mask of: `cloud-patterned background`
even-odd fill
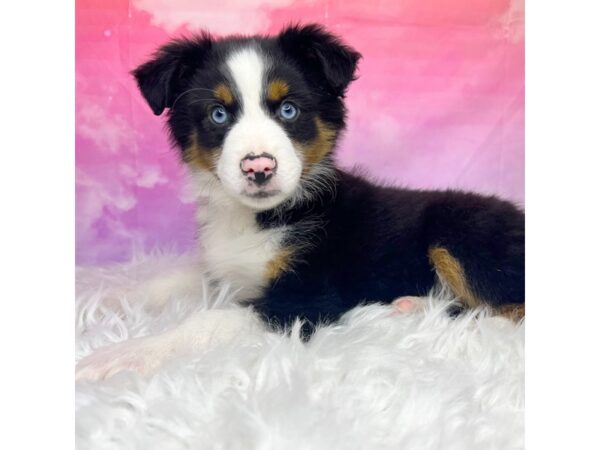
[[[400,185],[422,188],[461,188],[497,194],[522,204],[524,192],[524,95],[523,0],[237,0],[78,0],[76,6],[76,232],[77,263],[86,265],[128,260],[135,251],[159,248],[184,251],[193,247],[195,238],[194,205],[184,168],[167,142],[163,118],[156,118],[142,99],[129,72],[169,38],[206,28],[217,36],[233,33],[275,33],[290,22],[319,22],[341,36],[363,54],[358,79],[350,88],[348,99],[350,114],[348,130],[337,152],[341,166],[361,165],[376,177]]]

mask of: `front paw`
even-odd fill
[[[91,354],[85,357],[77,364],[75,377],[76,381],[86,380],[95,381],[108,378],[121,371],[130,370],[146,375],[153,373],[168,357],[174,353],[174,348],[166,341],[158,337],[149,336],[130,340],[100,348]]]

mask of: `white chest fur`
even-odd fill
[[[280,250],[284,232],[284,228],[262,230],[256,225],[255,212],[244,206],[230,202],[218,202],[212,201],[199,211],[198,217],[201,227],[201,249],[203,261],[211,278],[228,283],[239,292],[240,299],[246,299],[259,296],[267,283],[267,266],[276,256]]]

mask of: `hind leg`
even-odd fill
[[[506,314],[515,304],[523,305],[525,300],[525,224],[524,213],[513,204],[495,197],[483,196],[475,194],[449,191],[442,194],[426,208],[424,215],[424,233],[427,244],[430,263],[442,284],[449,288],[466,307],[475,308],[484,305]]]
[[[494,299],[487,299],[478,294],[474,286],[476,280],[470,280],[466,273],[462,263],[450,253],[449,249],[442,247],[432,247],[429,251],[429,258],[431,263],[434,268],[441,283],[447,286],[454,295],[468,308],[474,308],[485,305],[491,307],[495,313],[515,321],[521,320],[524,316],[525,312],[524,303],[517,302],[513,303],[504,301],[500,302]]]
[[[480,306],[485,303],[474,291],[471,287],[462,265],[446,248],[440,247],[432,247],[429,251],[429,258],[431,263],[434,268],[439,279],[442,284],[447,286],[454,295],[466,306],[470,308],[475,308]]]

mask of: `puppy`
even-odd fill
[[[402,296],[400,305],[410,309],[410,298],[425,295],[438,284],[446,286],[468,308],[487,305],[499,311],[521,311],[524,303],[524,213],[510,203],[493,197],[455,191],[416,191],[379,186],[335,167],[334,150],[346,123],[345,93],[355,74],[360,54],[317,25],[290,26],[274,37],[232,37],[214,40],[208,33],[173,41],[159,49],[152,59],[133,71],[142,94],[156,116],[168,109],[168,127],[173,145],[179,149],[208,203],[200,214],[203,267],[211,280],[232,285],[238,292],[238,302],[252,308],[208,311],[190,318],[181,326],[165,334],[128,341],[92,354],[78,365],[78,378],[98,379],[130,367],[148,374],[165,359],[185,351],[193,351],[265,323],[282,330],[297,318],[304,320],[307,337],[315,324],[333,322],[352,307],[369,302],[389,303]],[[200,276],[194,267],[157,280],[161,292],[176,292]]]

